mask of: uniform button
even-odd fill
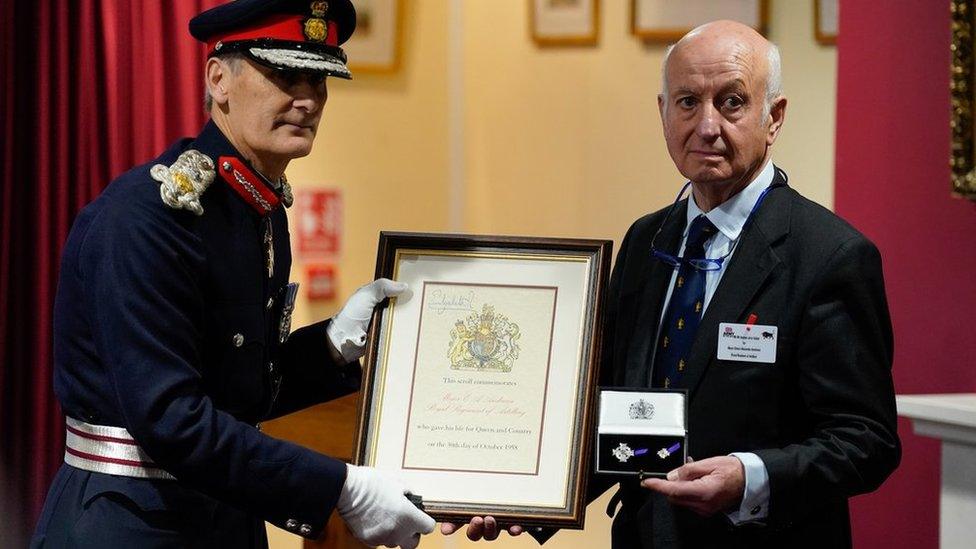
[[[754,515],[758,514],[761,510],[761,506],[758,506],[758,505],[754,507],[750,510],[750,512],[753,516]]]
[[[312,530],[311,526],[307,524],[302,524],[299,530],[299,533],[304,536],[307,536],[311,534]]]
[[[274,374],[275,372],[275,366],[273,361],[271,362],[269,362],[267,367],[269,373]]]
[[[232,167],[231,163],[227,161],[225,161],[224,163],[223,161],[222,168],[226,171],[231,171]]]
[[[244,338],[242,334],[238,333],[233,336],[233,343],[235,347],[240,347],[242,346],[244,342]]]
[[[294,519],[288,519],[285,524],[286,528],[289,530],[294,530],[298,528],[298,521]]]
[[[269,311],[273,306],[274,301],[273,297],[270,297],[267,302],[266,307]]]

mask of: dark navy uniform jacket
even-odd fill
[[[240,156],[211,121],[196,139],[182,139],[156,159],[119,177],[76,219],[64,249],[54,319],[55,361],[54,388],[66,415],[92,424],[124,427],[153,461],[178,480],[150,480],[100,474],[63,466],[52,487],[33,544],[44,547],[125,544],[148,546],[156,533],[164,545],[264,546],[263,520],[311,537],[319,536],[339,496],[347,471],[340,461],[261,433],[255,423],[356,391],[361,375],[358,365],[334,364],[328,349],[325,321],[294,331],[284,344],[278,341],[283,291],[288,281],[291,257],[286,216],[283,206],[264,216],[218,176],[200,198],[203,215],[166,206],[160,198],[160,184],[148,173],[154,164],[171,165],[187,148],[199,151],[218,163],[219,156]],[[265,243],[268,222],[273,233],[274,273],[267,275]]]

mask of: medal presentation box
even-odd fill
[[[464,523],[474,516],[492,515],[502,524],[582,529],[592,441],[603,293],[608,277],[612,242],[593,240],[383,232],[380,236],[376,275],[407,283],[410,289],[377,311],[371,330],[365,367],[355,463],[375,467],[401,479],[415,494],[422,497],[425,510],[437,520]]]
[[[682,390],[655,390],[624,388],[601,387],[598,394],[598,414],[595,449],[595,465],[597,473],[637,476],[641,478],[652,476],[664,477],[670,471],[684,464],[687,456],[687,393]]]

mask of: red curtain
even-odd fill
[[[0,0],[0,127],[3,131],[0,146],[0,433],[0,536],[3,546],[23,546],[39,514],[49,484],[63,457],[63,420],[52,390],[52,313],[61,250],[74,216],[116,176],[131,167],[152,158],[178,137],[195,134],[207,118],[202,108],[204,48],[190,37],[186,26],[193,15],[222,1],[218,0]]]

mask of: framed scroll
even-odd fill
[[[814,33],[817,42],[822,45],[835,45],[838,33],[839,19],[839,0],[814,0]]]
[[[578,46],[595,45],[598,39],[599,29],[599,0],[530,0],[530,33],[535,43],[540,46]]]
[[[348,57],[348,65],[354,76],[358,73],[388,73],[395,72],[399,65],[400,55],[399,51],[402,31],[403,7],[400,0],[352,0],[356,11],[356,30],[352,37],[342,46]]]
[[[678,2],[667,0],[632,0],[631,21],[632,34],[648,42],[674,43],[689,31],[706,22],[723,19],[735,20],[751,26],[761,33],[765,34],[768,17],[768,0],[685,0]]]
[[[489,514],[508,524],[582,529],[592,433],[592,417],[599,356],[601,300],[608,276],[612,243],[608,241],[399,233],[380,234],[376,275],[408,283],[411,289],[375,313],[364,369],[364,384],[355,458],[356,463],[375,467],[399,477],[423,500],[426,511],[437,520],[459,522]]]

